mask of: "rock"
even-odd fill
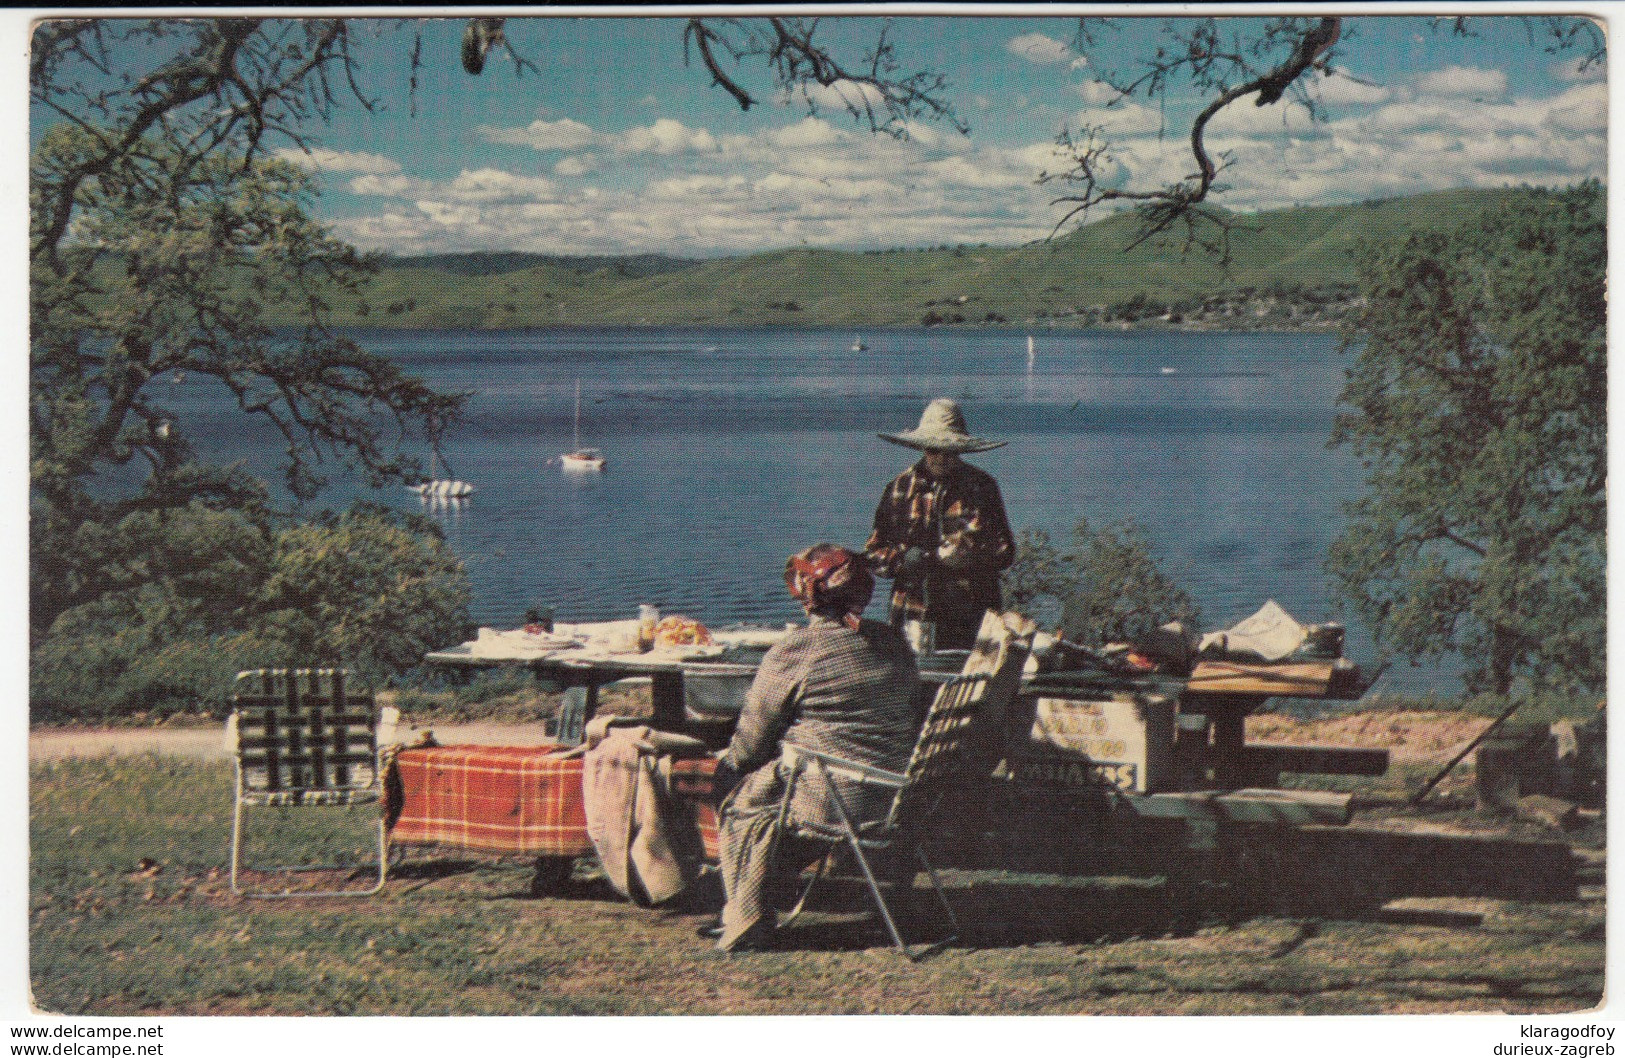
[[[1559,798],[1538,794],[1518,798],[1516,810],[1519,817],[1564,830],[1575,829],[1581,822],[1578,807]]]

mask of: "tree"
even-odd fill
[[[415,668],[426,651],[462,635],[467,618],[468,578],[437,527],[421,517],[394,513],[374,505],[360,505],[343,515],[319,514],[313,520],[272,529],[241,512],[196,507],[147,515],[143,534],[131,545],[170,573],[67,611],[32,653],[31,706],[37,714],[97,719],[173,709],[208,710],[226,700],[234,671],[271,665],[322,663],[346,666],[376,681]]]
[[[273,157],[274,147],[311,148],[323,119],[344,102],[375,109],[357,42],[371,35],[408,38],[413,85],[423,57],[422,25],[406,19],[61,19],[42,22],[33,37],[30,102],[44,131],[31,164],[31,641],[37,644],[71,610],[177,576],[174,565],[153,560],[151,535],[131,531],[195,509],[251,511],[265,525],[267,490],[240,469],[207,466],[195,456],[183,418],[166,406],[160,381],[174,373],[215,379],[230,389],[245,414],[272,422],[285,443],[285,483],[296,500],[316,496],[328,464],[350,465],[375,485],[421,472],[412,450],[433,447],[459,414],[463,396],[439,393],[326,326],[330,299],[360,290],[374,266],[311,219],[312,186],[306,173]],[[884,34],[862,63],[842,62],[816,41],[817,20],[775,19],[687,22],[686,36],[715,80],[747,107],[742,63],[760,58],[776,88],[832,86],[876,129],[905,136],[908,118],[952,115],[940,100],[941,78],[901,74]],[[517,75],[535,68],[507,38],[503,19],[469,19],[459,60],[476,75],[492,50],[507,54]],[[302,321],[293,334],[279,333],[265,321],[272,305]]]
[[[768,68],[771,82],[778,90],[797,93],[812,113],[818,110],[809,88],[814,85],[833,90],[851,116],[868,124],[869,130],[907,139],[910,122],[916,119],[943,120],[961,134],[970,131],[945,96],[949,84],[943,75],[928,71],[904,72],[888,35],[889,22],[884,24],[873,47],[854,63],[842,60],[816,40],[819,20],[770,17],[760,19],[690,18],[684,30],[685,48],[692,47],[715,84],[727,92],[746,111],[758,100],[741,85],[741,75],[718,60],[718,51],[728,56],[736,67],[744,60],[761,60]]]
[[[1023,530],[1018,541],[1017,560],[1005,574],[1003,585],[1009,605],[1026,611],[1059,610],[1059,625],[1068,640],[1090,646],[1137,641],[1167,622],[1177,620],[1194,626],[1200,615],[1189,595],[1160,569],[1140,526],[1129,519],[1095,528],[1081,518],[1072,532],[1072,549],[1059,551],[1042,530]]]
[[[162,532],[203,510],[245,512],[264,527],[267,490],[239,468],[211,467],[196,457],[181,417],[165,406],[161,381],[174,372],[214,379],[229,389],[245,413],[272,422],[285,442],[287,486],[295,498],[309,499],[323,483],[316,469],[326,462],[351,463],[376,483],[413,472],[401,446],[415,437],[433,444],[462,405],[324,326],[329,296],[358,287],[370,269],[352,248],[334,239],[308,215],[313,190],[305,173],[263,153],[272,135],[300,142],[299,122],[332,101],[331,75],[350,66],[341,22],[287,23],[276,33],[252,19],[187,22],[46,22],[35,35],[32,100],[60,119],[43,134],[31,164],[31,639],[37,644],[68,611],[164,581],[183,588],[185,565],[163,561]],[[305,324],[292,335],[276,332],[263,318],[270,304],[295,305]],[[137,76],[119,64],[154,51],[169,57]]]
[[[1174,230],[1182,231],[1181,248],[1216,253],[1227,265],[1233,216],[1211,204],[1210,197],[1224,190],[1217,178],[1234,160],[1227,155],[1214,156],[1206,146],[1206,128],[1221,111],[1251,99],[1256,107],[1272,106],[1286,98],[1304,107],[1314,119],[1321,113],[1312,77],[1353,76],[1338,68],[1339,44],[1353,35],[1343,17],[1185,18],[1163,20],[1155,42],[1144,51],[1126,54],[1111,36],[1121,20],[1088,16],[1079,20],[1072,45],[1099,75],[1096,81],[1111,90],[1114,103],[1140,98],[1163,109],[1188,90],[1200,103],[1187,133],[1194,173],[1162,188],[1119,180],[1111,143],[1099,125],[1061,129],[1056,141],[1065,162],[1057,171],[1041,173],[1039,183],[1075,187],[1051,203],[1065,208],[1051,235],[1085,219],[1091,209],[1116,203],[1129,205],[1140,221],[1125,250]],[[1581,69],[1605,61],[1606,39],[1599,24],[1589,19],[1563,16],[1516,16],[1524,26],[1530,45],[1553,55],[1579,50]],[[1475,20],[1464,16],[1431,18],[1433,30],[1476,37]]]
[[[1367,302],[1346,323],[1345,344],[1356,352],[1331,442],[1351,448],[1368,469],[1367,494],[1349,506],[1350,523],[1328,558],[1333,582],[1384,643],[1412,661],[1455,651],[1467,661],[1469,687],[1506,694],[1518,677],[1561,689],[1598,689],[1604,684],[1606,508],[1606,223],[1604,191],[1592,181],[1561,193],[1524,189],[1484,221],[1450,230],[1424,231],[1367,252],[1360,264],[1360,290]]]

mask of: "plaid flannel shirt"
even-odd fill
[[[892,616],[895,622],[907,617],[935,620],[960,618],[976,625],[985,609],[1002,609],[998,575],[1015,560],[1015,543],[997,483],[989,473],[961,461],[946,479],[939,481],[927,476],[923,459],[899,475],[886,487],[875,514],[873,531],[865,547],[872,566],[880,577],[896,577],[892,595]],[[904,552],[915,546],[934,558],[947,551],[951,556],[934,563],[924,575],[897,576]]]

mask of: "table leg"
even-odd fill
[[[681,732],[685,725],[685,704],[682,672],[654,672],[651,681],[652,714],[651,726],[658,730]]]
[[[598,703],[598,688],[595,683],[567,687],[564,691],[557,721],[556,739],[562,744],[577,745],[583,740],[585,723],[595,714]]]
[[[1219,789],[1234,789],[1245,783],[1244,727],[1245,723],[1245,712],[1226,710],[1211,716],[1212,736],[1212,756],[1215,784]]]

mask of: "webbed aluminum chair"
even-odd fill
[[[240,887],[245,809],[250,807],[297,808],[376,804],[383,798],[380,745],[392,741],[398,711],[386,708],[380,725],[371,691],[355,692],[342,669],[275,668],[240,672],[236,678],[233,711],[227,727],[227,744],[235,758],[235,797],[230,855],[230,887],[235,894],[257,898],[363,896],[378,893],[387,875],[387,833],[383,812],[379,812],[377,879],[368,889],[274,892]],[[281,873],[324,868],[302,865],[247,868],[258,871]]]
[[[851,850],[876,908],[896,948],[912,962],[957,940],[959,925],[925,849],[937,811],[970,778],[985,774],[985,741],[998,727],[1020,684],[1021,671],[1030,650],[1033,626],[1018,614],[1000,615],[989,611],[964,673],[942,685],[930,708],[904,773],[897,773],[786,743],[781,748],[790,772],[780,812],[780,831],[828,842],[830,854],[843,844]],[[953,930],[949,936],[913,950],[902,938],[867,853],[894,850],[909,850],[926,872],[935,895]],[[835,785],[836,776],[861,784],[890,788],[896,792],[886,818],[872,824],[857,824]],[[819,774],[838,825],[832,827],[787,820],[798,779],[809,771]],[[800,914],[831,859],[827,853],[783,925],[788,925]]]

